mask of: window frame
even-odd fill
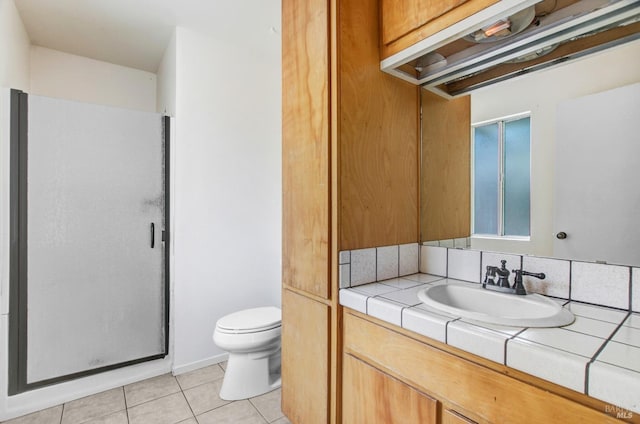
[[[471,211],[470,215],[471,221],[470,225],[472,238],[485,239],[511,240],[528,241],[531,239],[531,216],[532,171],[531,120],[532,118],[531,111],[528,111],[519,113],[482,121],[472,123],[470,128],[471,136],[470,180],[471,184],[470,196],[471,198],[470,205]],[[529,184],[529,235],[525,236],[509,235],[504,235],[504,175],[505,171],[504,148],[504,127],[507,122],[515,121],[529,117],[529,173],[530,177]],[[481,234],[475,232],[475,128],[484,126],[498,123],[498,209],[497,207],[498,229],[497,234]]]

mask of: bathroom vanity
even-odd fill
[[[605,412],[609,410],[615,415],[615,407],[531,376],[505,366],[501,366],[466,352],[346,308],[344,318],[343,422],[356,423],[471,423],[475,422],[536,423],[599,423],[618,422]],[[628,410],[622,413],[633,415]]]
[[[530,328],[495,325],[460,318],[431,308],[421,303],[416,296],[424,287],[466,284],[421,273],[405,277],[341,290],[340,302],[345,307],[343,321],[343,422],[444,422],[505,422],[522,423],[529,422],[596,423],[613,422],[617,419],[638,423],[639,413],[585,394],[610,395],[618,389],[617,402],[638,405],[638,382],[629,384],[617,378],[629,370],[610,364],[625,358],[615,358],[606,345],[611,335],[620,326],[637,325],[640,314],[555,299],[567,311],[573,311],[577,320],[563,328]],[[597,351],[603,351],[594,362],[584,355],[592,355]],[[614,345],[621,339],[613,337]]]

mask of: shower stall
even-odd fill
[[[9,395],[36,388],[165,356],[168,352],[169,264],[169,119],[158,114],[31,95],[12,89],[10,120],[10,163],[9,364]]]

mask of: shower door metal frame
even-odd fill
[[[8,395],[15,395],[27,391],[136,364],[166,357],[169,351],[170,251],[170,117],[163,116],[164,155],[164,212],[162,238],[164,245],[164,338],[164,351],[159,354],[35,382],[27,383],[27,236],[28,225],[27,220],[27,203],[28,119],[28,94],[20,90],[11,89],[10,128],[10,245],[9,298]]]

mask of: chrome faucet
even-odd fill
[[[491,266],[486,266],[486,272],[482,287],[486,289],[494,290],[519,295],[527,295],[523,282],[523,275],[532,276],[541,279],[547,278],[544,273],[532,273],[521,269],[513,270],[514,276],[514,282],[513,286],[510,285],[508,279],[510,273],[506,266],[506,260],[501,260],[501,267]],[[497,274],[498,278],[497,284],[494,279]]]

